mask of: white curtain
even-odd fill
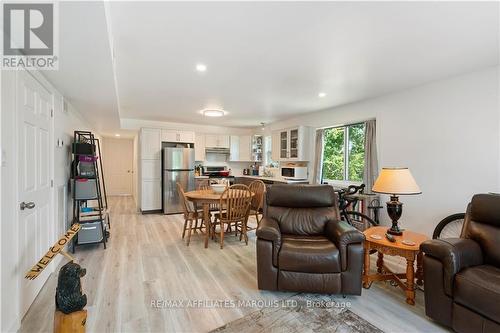
[[[372,188],[374,183],[378,176],[378,164],[376,142],[376,120],[370,120],[365,122],[365,131],[364,154],[365,165],[364,168],[364,184],[366,185],[365,192],[368,193],[372,193]]]
[[[313,184],[321,184],[322,178],[322,164],[323,156],[324,134],[324,129],[318,129],[317,131],[316,129],[315,146],[314,164],[313,173]]]

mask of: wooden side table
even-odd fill
[[[421,243],[429,238],[425,235],[413,232],[408,230],[403,232],[403,236],[394,236],[397,242],[391,242],[386,239],[385,235],[387,230],[387,226],[376,226],[368,229],[364,231],[365,238],[364,249],[364,258],[363,287],[368,289],[373,281],[393,280],[406,292],[406,302],[411,305],[415,305],[415,288],[414,281],[416,276],[418,285],[423,285],[423,277],[422,254],[419,249]],[[404,257],[407,262],[406,273],[394,273],[383,263],[384,255],[399,256]],[[377,274],[370,274],[370,250],[376,250],[378,254],[377,265]],[[402,243],[403,240],[415,242],[415,245],[406,245]],[[417,262],[417,269],[415,275],[414,266],[415,259]],[[381,237],[380,239],[373,238],[372,235],[377,235]]]

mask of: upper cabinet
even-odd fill
[[[195,133],[191,131],[174,130],[166,129],[162,129],[161,132],[161,141],[164,142],[173,142],[194,143],[195,141]]]
[[[252,161],[252,136],[248,135],[249,136],[230,136],[230,161],[235,162],[241,161],[243,162]]]
[[[272,133],[271,142],[271,159],[276,162],[280,161],[280,132],[278,131],[276,131]]]
[[[230,137],[231,136],[227,135],[209,134],[205,134],[205,147],[210,148],[230,148]]]
[[[159,129],[146,128],[142,128],[140,134],[140,147],[141,149],[140,154],[140,158],[143,159],[159,160],[161,156],[161,130]]]
[[[309,132],[308,127],[300,126],[293,128],[285,129],[273,132],[273,139],[272,137],[273,145],[272,154],[273,160],[284,161],[309,161]]]
[[[195,147],[194,145],[195,151],[195,161],[204,161],[205,159],[205,135],[201,134],[196,134],[195,137]]]

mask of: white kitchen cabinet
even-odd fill
[[[310,157],[309,152],[310,147],[309,146],[309,128],[302,126],[286,129],[273,132],[273,147],[272,151],[273,161],[276,157],[280,161],[308,161]]]
[[[205,137],[205,147],[211,147],[209,148],[218,147],[218,135],[214,134],[206,134]]]
[[[194,143],[195,139],[195,135],[194,132],[190,131],[174,130],[166,129],[162,129],[161,132],[161,141],[164,142],[177,142],[190,143]]]
[[[239,155],[240,161],[251,161],[252,159],[252,136],[240,136],[239,147]]]
[[[143,159],[159,160],[161,157],[161,129],[143,128],[142,127],[140,135],[140,145],[141,149],[140,154],[140,158]]]
[[[272,133],[271,141],[271,157],[273,161],[274,162],[278,162],[280,159],[280,132],[278,131],[276,131]]]
[[[161,197],[161,180],[142,180],[141,183],[141,210],[144,211],[159,210],[162,208]]]
[[[218,135],[218,143],[220,148],[230,148],[230,136],[228,135]]]
[[[161,209],[161,153],[162,129],[147,128],[142,128],[140,134],[140,165],[140,178],[139,182],[140,190],[140,207],[141,211],[157,210]]]
[[[161,180],[161,161],[159,160],[141,160],[141,179],[144,180]]]
[[[205,159],[205,135],[201,134],[196,134],[195,137],[195,161],[204,161]]]
[[[227,135],[209,134],[205,134],[205,147],[210,148],[230,148],[230,137],[231,136]]]
[[[242,161],[246,162],[252,160],[252,136],[230,136],[230,161],[235,162]]]

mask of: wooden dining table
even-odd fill
[[[210,215],[210,205],[215,204],[219,204],[223,193],[217,193],[210,189],[205,189],[203,190],[196,190],[185,192],[185,196],[187,199],[195,204],[195,206],[202,205],[203,209],[203,218],[205,222],[206,226],[205,237],[205,248],[208,248],[209,235],[211,228],[212,221]],[[254,193],[251,193],[252,197],[254,196]]]

